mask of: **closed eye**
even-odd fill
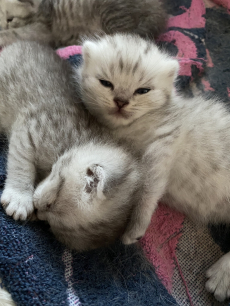
[[[12,17],[13,18],[8,18],[7,20],[7,24],[8,23],[12,22],[14,18]]]
[[[113,84],[110,82],[106,80],[99,79],[100,83],[105,87],[111,88],[113,91],[114,87]]]
[[[148,93],[150,90],[149,88],[139,88],[133,93],[135,94],[139,94],[140,95]]]

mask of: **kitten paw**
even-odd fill
[[[206,288],[208,292],[214,293],[215,298],[219,301],[221,302],[230,297],[230,253],[228,253],[223,256],[212,266],[207,270],[206,275],[209,279],[206,283]]]
[[[132,230],[125,232],[121,239],[123,243],[123,244],[127,245],[132,244],[137,242],[144,236],[145,232],[146,231],[141,230],[133,229]]]
[[[56,198],[57,193],[55,188],[51,188],[55,186],[53,186],[48,178],[47,177],[44,181],[39,184],[35,190],[33,197],[33,201],[34,207],[40,211],[41,210],[45,210],[50,207],[55,200]]]
[[[2,194],[1,199],[2,206],[4,207],[7,215],[11,216],[16,220],[26,220],[31,213],[32,213],[34,209],[32,199],[32,195],[29,193],[19,193],[18,191],[11,188],[5,188],[5,189]]]

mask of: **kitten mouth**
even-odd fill
[[[115,116],[117,118],[123,118],[127,119],[133,115],[130,113],[129,113],[123,109],[114,109],[116,110],[112,110],[108,112],[109,114],[110,115]]]

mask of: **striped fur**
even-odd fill
[[[0,14],[1,26],[3,30],[0,34],[0,46],[9,44],[19,39],[26,40],[33,40],[48,44],[54,47],[58,47],[67,45],[80,44],[82,36],[94,35],[96,33],[104,33],[111,34],[117,32],[130,32],[138,34],[145,37],[154,38],[158,36],[164,29],[166,24],[166,13],[160,0],[106,0],[26,0],[22,1],[14,0],[0,0]]]

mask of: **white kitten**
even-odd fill
[[[145,163],[149,165],[144,187],[146,193],[141,204],[137,206],[123,239],[124,243],[132,243],[144,234],[159,200],[163,198],[165,202],[195,219],[205,222],[230,222],[230,216],[230,114],[221,103],[216,100],[206,100],[200,97],[185,100],[175,94],[173,86],[179,67],[178,62],[159,50],[156,45],[135,36],[118,34],[93,41],[86,41],[83,47],[83,53],[84,63],[77,73],[82,87],[81,91],[86,107],[103,123],[113,130],[116,137],[123,138],[132,142],[136,149],[142,151]],[[217,262],[207,273],[209,280],[206,285],[207,289],[215,294],[218,301],[230,297],[230,252]]]

